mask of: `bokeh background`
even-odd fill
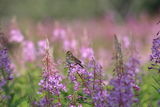
[[[41,61],[43,57],[39,55],[40,49],[44,46],[44,42],[48,37],[50,44],[51,48],[53,48],[53,55],[54,59],[57,64],[62,64],[59,68],[65,76],[67,75],[62,66],[65,59],[65,53],[67,50],[71,50],[77,58],[81,58],[81,52],[83,52],[83,47],[87,47],[89,52],[92,54],[92,49],[93,49],[96,60],[102,65],[105,72],[104,76],[106,83],[112,78],[113,62],[113,46],[114,44],[113,39],[113,35],[117,35],[119,40],[122,44],[122,50],[126,60],[133,51],[130,45],[134,44],[136,52],[141,63],[141,72],[139,72],[140,77],[142,77],[140,86],[141,90],[139,97],[141,106],[146,107],[151,104],[155,107],[160,97],[151,85],[154,83],[151,75],[156,75],[156,74],[148,72],[149,57],[151,53],[152,41],[156,36],[160,29],[160,0],[0,0],[0,31],[3,32],[8,39],[8,44],[6,45],[9,49],[10,56],[12,60],[13,64],[15,79],[15,90],[16,96],[13,101],[13,103],[17,101],[20,107],[29,107],[29,102],[27,98],[33,95],[37,96],[36,92],[39,88],[38,83],[41,79],[42,65]],[[21,101],[17,100],[23,98]]]
[[[135,36],[139,38],[139,43],[145,44],[147,49],[148,43],[152,36],[158,32],[157,30],[158,28],[157,24],[159,20],[160,8],[160,1],[158,0],[111,0],[113,1],[107,0],[33,0],[11,0],[13,1],[7,0],[0,0],[0,17],[1,25],[8,28],[12,25],[10,28],[16,27],[20,29],[25,36],[29,35],[29,32],[34,32],[37,28],[38,30],[45,28],[48,30],[48,34],[46,30],[40,32],[45,34],[50,37],[54,29],[60,27],[58,28],[70,29],[77,34],[73,35],[77,36],[82,34],[87,31],[87,35],[97,39],[100,38],[100,41],[107,37],[112,38],[113,34],[116,34],[120,36]],[[107,43],[111,45],[110,40],[106,39]],[[107,48],[112,46],[106,45]]]
[[[113,1],[107,0],[33,0],[35,1],[29,0],[11,0],[13,1],[7,0],[1,0],[0,3],[0,10],[1,18],[16,16],[21,19],[22,18],[29,18],[37,20],[42,19],[78,19],[82,18],[83,19],[87,19],[92,18],[90,19],[96,18],[100,18],[105,16],[109,13],[113,12],[116,14],[116,18],[119,19],[125,19],[125,17],[129,16],[133,16],[138,17],[140,14],[145,13],[151,15],[152,17],[158,15],[160,8],[160,1],[158,0],[111,0]]]

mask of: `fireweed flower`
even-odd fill
[[[8,103],[8,106],[12,106],[10,104],[10,99],[12,98],[11,96],[10,89],[10,85],[7,83],[11,82],[11,81],[13,78],[12,71],[10,65],[11,63],[9,58],[7,49],[6,48],[2,49],[0,51],[0,90],[2,93],[3,90],[4,94],[1,93],[0,95],[1,99],[3,99],[3,102],[2,100],[0,106],[1,105],[4,103],[6,103],[5,101],[9,102]]]
[[[160,65],[160,36],[156,37],[158,38],[153,39],[152,46],[151,51],[152,49],[152,54],[150,56],[150,61],[152,62],[151,66],[148,67],[148,69],[152,69],[157,71],[160,72],[159,63]]]
[[[75,52],[73,53],[77,53],[78,43],[78,41],[77,41],[75,36],[73,32],[70,28],[67,28],[65,35],[62,39],[63,43],[63,49],[66,50],[71,50]]]
[[[78,65],[74,64],[70,64],[68,67],[69,70],[68,73],[69,78],[74,85],[74,90],[75,92],[79,91],[83,86],[83,91],[89,95],[91,95],[91,92],[87,84],[86,85],[86,81],[85,79],[88,75],[88,74],[87,70],[86,70],[79,65],[77,64]],[[71,107],[77,106],[75,105],[78,103],[77,99],[79,98],[75,97],[75,93],[72,93],[74,94],[68,96],[71,101],[70,106]],[[85,78],[83,77],[86,76]]]
[[[107,91],[103,89],[102,71],[102,67],[98,64],[97,65],[94,59],[93,59],[91,60],[90,60],[87,66],[85,67],[87,68],[83,68],[77,64],[73,64],[69,65],[69,75],[68,75],[70,80],[71,80],[73,84],[74,82],[74,91],[79,91],[81,87],[83,91],[83,93],[87,96],[89,96],[92,100],[92,104],[96,107],[103,107],[105,106],[107,101],[106,102]]]
[[[94,52],[92,48],[90,47],[90,43],[89,39],[87,35],[87,33],[88,32],[84,31],[84,36],[81,41],[82,43],[81,42],[82,45],[80,49],[81,56],[82,60],[86,60],[87,59],[92,60],[93,57],[94,59]]]
[[[125,69],[124,73],[120,76],[119,77],[115,77],[110,81],[110,85],[113,86],[114,86],[114,88],[110,93],[108,97],[108,102],[111,107],[118,107],[116,106],[125,107],[131,107],[132,104],[138,101],[139,100],[135,97],[134,92],[133,88],[134,89],[136,90],[134,91],[139,91],[140,89],[138,85],[136,83],[136,68],[137,70],[139,66],[139,62],[136,60],[132,58],[128,60],[128,62],[125,68]]]
[[[127,48],[130,46],[130,42],[128,36],[124,36],[122,39],[124,44],[124,47]]]
[[[103,73],[101,65],[97,64],[94,58],[94,53],[93,49],[88,45],[90,45],[89,43],[89,39],[87,35],[87,33],[84,29],[84,38],[82,38],[82,45],[80,49],[81,57],[84,62],[84,60],[88,60],[88,61],[86,72],[87,73],[83,74],[84,76],[84,80],[86,80],[85,83],[87,87],[85,87],[83,88],[83,92],[88,96],[90,96],[93,102],[91,103],[96,107],[104,107],[106,104],[106,98],[107,94],[106,90],[103,89],[104,86],[102,78],[103,77],[102,75],[102,71]]]
[[[63,39],[66,37],[66,33],[65,29],[61,28],[55,28],[52,33],[54,38],[58,39],[56,38]]]
[[[24,39],[24,37],[21,32],[17,29],[12,29],[10,32],[10,37],[11,35],[10,40],[10,42],[15,42],[19,43],[23,41]]]
[[[46,45],[46,41],[44,40],[40,40],[40,42],[39,40],[37,44],[38,46],[38,55],[44,55],[45,53],[45,49],[47,48]]]
[[[43,99],[42,97],[42,99],[39,103],[40,106],[54,106],[56,107],[61,105],[60,95],[61,91],[66,91],[66,89],[65,85],[62,84],[62,77],[63,76],[59,75],[59,71],[56,68],[56,66],[52,59],[51,55],[49,51],[49,48],[46,48],[45,57],[43,59],[43,67],[42,80],[40,80],[39,85],[41,87],[38,93],[48,93],[46,94],[45,95]],[[55,96],[59,97],[58,98],[58,102],[53,104],[53,101],[55,101]],[[54,95],[54,99],[53,97]]]
[[[31,41],[24,41],[22,45],[23,47],[23,51],[22,49],[23,54],[22,52],[24,60],[27,61],[34,61],[36,59],[36,55],[35,51],[36,53],[34,43]]]
[[[132,83],[132,86],[136,88],[136,85],[137,87],[137,91],[138,89],[138,87],[136,84],[136,79],[135,81],[138,72],[140,71],[140,62],[137,58],[136,56],[131,56],[128,60],[128,61],[125,65],[125,69],[127,73],[127,74],[129,77]]]
[[[148,69],[152,69],[159,72],[157,73],[160,73],[160,66],[159,68],[160,60],[160,36],[158,35],[157,34],[158,37],[152,40],[154,41],[151,43],[153,43],[152,46],[151,51],[152,49],[152,54],[150,56],[150,60],[153,62],[149,68],[148,66]],[[159,84],[157,87],[154,83],[153,85],[155,89],[156,88],[157,93],[158,91],[158,95],[160,93],[159,89],[160,91]],[[157,81],[160,81],[158,79],[154,78],[153,78],[156,83],[158,84]],[[160,106],[160,99],[157,104],[158,107]]]
[[[135,81],[136,70],[139,66],[139,61],[133,58],[130,58],[127,64],[125,66],[123,63],[121,48],[119,43],[117,39],[117,37],[115,37],[115,41],[116,57],[116,67],[114,73],[115,71],[115,77],[110,81],[110,85],[114,87],[110,92],[107,98],[108,98],[107,102],[108,102],[109,107],[131,107],[135,100],[136,101],[138,100],[133,97],[135,96],[134,93],[133,88],[135,88],[138,92],[139,88],[136,84]]]
[[[150,56],[150,60],[156,63],[160,63],[160,36],[158,37],[152,40],[154,41],[151,43],[153,43],[152,47],[151,51],[152,49],[152,54]]]
[[[75,87],[75,91],[78,91],[76,89],[78,89],[79,84],[80,85],[78,80],[77,79],[76,75],[77,75],[82,79],[83,78],[82,75],[86,73],[87,73],[87,71],[81,67],[81,66],[77,64],[78,65],[72,64],[71,65],[69,68],[69,77],[71,81],[75,83]],[[77,87],[78,88],[76,88],[76,87]]]
[[[131,106],[133,103],[133,96],[134,96],[130,80],[126,74],[124,75],[120,78],[118,78],[118,77],[111,80],[110,83],[111,86],[114,86],[114,89],[110,91],[108,98],[108,105],[111,107],[131,107]]]
[[[82,59],[87,59],[85,58],[92,59],[94,56],[94,52],[92,48],[86,47],[82,47],[81,50],[80,49]]]
[[[0,51],[0,66],[1,76],[4,76],[2,77],[1,78],[0,86],[4,86],[8,80],[12,80],[13,79],[11,70],[10,65],[11,63],[9,59],[8,52],[6,48],[2,49]]]
[[[71,40],[67,39],[66,38],[63,42],[63,46],[64,50],[76,50],[77,48],[77,41],[76,40],[72,38]]]
[[[101,65],[100,65],[97,63],[96,63],[94,59],[93,59],[89,61],[88,66],[90,73],[89,71],[88,76],[89,77],[85,78],[90,80],[86,81],[87,84],[90,88],[91,92],[92,92],[90,96],[91,96],[93,101],[94,101],[94,106],[97,107],[105,107],[107,103],[107,99],[106,99],[108,95],[108,94],[106,90],[104,90],[104,85],[102,75],[103,71]]]

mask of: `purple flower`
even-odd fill
[[[0,88],[6,84],[6,79],[5,81],[4,79],[0,81]]]
[[[40,92],[47,91],[49,91],[51,94],[59,96],[60,95],[60,91],[66,91],[66,87],[61,83],[62,81],[62,77],[55,72],[46,71],[48,72],[43,72],[43,78],[39,83],[39,84],[42,88],[41,87]]]
[[[68,75],[70,80],[71,80],[73,84],[74,82],[74,90],[77,91],[78,91],[81,84],[80,83],[77,78],[77,76],[82,80],[80,81],[84,80],[82,76],[82,75],[86,73],[87,71],[80,66],[79,65],[71,64],[69,68],[69,75]]]
[[[7,49],[5,48],[3,49],[1,49],[0,52],[0,86],[1,96],[0,94],[1,99],[4,99],[0,102],[2,103],[8,100],[9,102],[11,98],[11,96],[10,88],[11,84],[12,81],[11,80],[13,79],[12,72],[10,65],[11,63],[9,58]]]
[[[156,63],[160,63],[160,37],[158,37],[152,40],[154,41],[151,43],[153,43],[152,47],[151,51],[152,49],[152,55],[150,55],[150,60]]]
[[[138,91],[139,89],[138,85],[136,85],[136,74],[139,68],[139,60],[137,60],[135,56],[130,57],[127,63],[125,64],[123,64],[123,57],[121,49],[120,44],[118,41],[117,37],[115,35],[115,42],[116,58],[115,71],[114,69],[115,75],[111,80],[109,84],[111,86],[113,86],[113,89],[110,91],[108,96],[107,97],[108,106],[111,107],[131,107],[132,105],[135,101],[135,97],[133,88],[136,88]]]
[[[114,87],[113,90],[111,90],[107,98],[108,98],[108,105],[111,107],[131,107],[131,106],[133,103],[133,98],[134,94],[133,93],[132,86],[129,79],[127,75],[124,74],[121,78],[115,77],[117,78],[115,78],[110,81],[110,85]],[[127,80],[129,81],[126,81]]]
[[[45,94],[44,98],[40,101],[40,105],[43,106],[47,106],[49,102],[50,105],[54,104],[52,105],[58,105],[56,104],[60,105],[61,101],[60,103],[60,98],[59,98],[61,91],[66,91],[66,89],[65,85],[62,84],[62,77],[63,76],[59,75],[59,71],[56,68],[56,66],[53,61],[49,51],[49,48],[46,48],[45,58],[44,56],[43,61],[43,68],[42,79],[39,83],[40,88],[41,87],[38,93],[48,93],[46,94]],[[52,98],[53,96],[57,96],[58,98],[58,103],[55,103],[53,104],[54,99]],[[48,96],[52,96],[52,97],[48,97]]]
[[[1,49],[0,52],[0,70],[2,74],[1,75],[3,76],[0,82],[1,86],[5,85],[7,80],[12,80],[13,79],[12,74],[12,72],[10,71],[12,71],[10,67],[11,63],[9,58],[7,49],[5,48],[3,49]]]
[[[137,90],[138,88],[138,86],[136,84],[136,76],[137,74],[140,70],[140,61],[135,57],[137,56],[131,56],[128,60],[127,64],[126,62],[125,71],[126,69],[127,74],[131,81],[134,88],[135,87]]]
[[[71,64],[69,67],[69,77],[72,82],[73,84],[74,82],[74,87],[75,91],[79,91],[81,86],[82,89],[84,94],[90,97],[91,100],[92,98],[92,104],[96,107],[104,107],[107,103],[107,92],[108,91],[104,90],[103,86],[102,73],[102,68],[98,63],[97,65],[94,59],[93,59],[91,60],[90,60],[87,66],[85,67],[87,68],[83,68],[78,65]],[[80,83],[81,81],[81,85]]]
[[[104,88],[103,78],[102,80],[103,76],[102,75],[103,71],[101,65],[98,64],[98,62],[97,64],[93,58],[91,61],[90,59],[88,66],[89,70],[91,70],[90,74],[89,72],[89,77],[88,77],[90,81],[87,82],[90,87],[91,93],[92,91],[91,95],[92,99],[94,102],[94,106],[97,107],[102,107],[106,106],[107,102],[107,98],[108,94],[106,90]]]

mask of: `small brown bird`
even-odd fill
[[[83,68],[84,68],[81,63],[81,61],[74,56],[73,55],[71,51],[67,51],[66,54],[66,61],[68,65],[74,64],[77,65],[77,64],[81,66]]]

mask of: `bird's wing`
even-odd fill
[[[78,58],[74,57],[74,58],[76,62],[77,63],[81,64],[81,62]]]

